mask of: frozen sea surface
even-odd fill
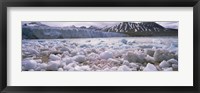
[[[176,36],[164,37],[123,37],[101,38],[83,38],[61,39],[44,39],[26,40],[22,40],[22,70],[25,71],[178,71],[178,37]]]

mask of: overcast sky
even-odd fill
[[[73,25],[77,27],[84,26],[88,27],[92,25],[95,26],[102,27],[115,25],[121,23],[119,22],[42,22],[40,23],[45,24],[49,26],[54,26],[58,27],[71,26]],[[175,21],[171,22],[155,22],[167,28],[173,28],[177,29],[178,27],[178,22],[173,22]],[[28,22],[24,22],[22,23],[26,23]]]

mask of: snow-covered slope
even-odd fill
[[[132,36],[134,36],[141,35],[139,36],[146,35],[144,36],[149,35],[177,35],[177,30],[175,29],[169,29],[165,28],[162,26],[154,22],[143,22],[139,23],[127,22],[122,22],[118,24],[111,27],[109,27],[103,28],[104,31],[109,32],[113,32],[126,33]]]

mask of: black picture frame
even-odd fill
[[[176,93],[199,93],[199,85],[200,81],[199,74],[200,70],[199,57],[198,53],[200,52],[199,47],[199,39],[200,33],[199,35],[200,27],[200,0],[2,0],[0,3],[0,20],[1,18],[0,25],[1,23],[0,30],[0,49],[1,53],[0,60],[0,91],[3,93],[36,93],[34,92],[41,93],[45,93],[43,92],[49,93],[54,92],[58,93],[58,92],[62,93],[67,92],[75,93],[88,92],[103,92],[134,93],[147,93],[151,92],[160,93],[169,93],[167,92]],[[167,86],[142,86],[144,87],[136,86],[131,87],[125,86],[86,86],[79,86],[75,87],[71,86],[65,87],[52,86],[50,87],[46,86],[38,87],[40,86],[35,87],[27,86],[7,86],[7,32],[7,7],[70,7],[89,7],[87,6],[93,7],[145,7],[193,7],[193,24],[194,22],[193,28],[194,26],[193,43],[194,44],[193,51],[194,55],[193,59],[193,82],[194,86]],[[187,77],[182,77],[185,78]]]

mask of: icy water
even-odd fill
[[[84,38],[62,39],[44,39],[26,40],[22,40],[22,70],[25,71],[178,71],[178,36],[164,36],[162,37],[123,37],[101,38]]]

